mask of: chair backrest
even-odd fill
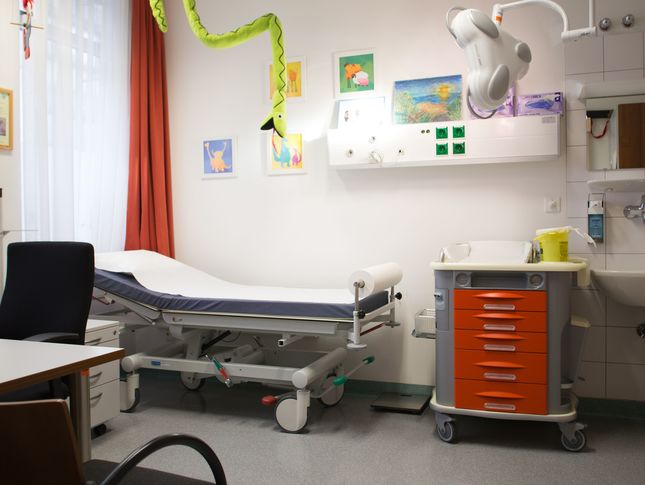
[[[92,244],[77,242],[21,242],[9,244],[7,250],[7,269],[5,289],[0,306],[0,338],[15,339],[23,339],[36,334],[51,332],[66,332],[75,333],[80,336],[79,344],[84,342],[85,330],[91,302],[94,279],[94,252]]]
[[[82,484],[84,481],[69,412],[64,400],[46,400],[21,402],[0,403],[0,459],[3,463],[1,481],[7,483]]]

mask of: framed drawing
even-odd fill
[[[267,171],[268,175],[299,174],[306,173],[304,168],[302,134],[287,134],[283,139],[274,132],[268,138],[268,144]]]
[[[13,146],[13,95],[12,91],[8,89],[0,88],[0,149],[8,150],[12,150]]]
[[[448,76],[399,81],[395,81],[394,86],[393,107],[394,123],[401,124],[452,121],[461,119],[461,106],[462,88],[461,75]]]
[[[287,60],[286,78],[287,86],[287,99],[295,101],[298,100],[304,100],[306,95],[306,83],[307,79],[306,72],[306,61],[305,57],[295,57]],[[273,68],[272,63],[268,63],[268,84],[269,88],[267,100],[271,100],[274,92],[276,88],[273,82],[272,72]]]
[[[375,87],[375,54],[373,50],[340,52],[334,54],[335,97],[339,98],[355,96],[365,94],[373,94]]]
[[[236,166],[237,162],[236,155],[236,145],[234,137],[227,137],[203,141],[203,156],[202,179],[219,178],[234,177],[236,173]]]

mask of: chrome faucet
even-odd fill
[[[634,218],[642,218],[645,223],[645,194],[641,198],[640,206],[633,205],[629,205],[624,208],[624,216],[631,219]]]

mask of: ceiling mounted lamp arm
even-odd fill
[[[493,7],[492,20],[498,27],[502,23],[504,11],[525,6],[534,5],[540,5],[551,9],[555,11],[561,16],[563,23],[563,30],[561,34],[562,41],[575,40],[579,38],[586,37],[595,36],[597,32],[594,22],[594,0],[589,0],[589,26],[584,28],[569,30],[569,23],[567,15],[563,8],[558,4],[550,0],[521,0],[505,4],[495,4]]]

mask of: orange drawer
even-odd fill
[[[460,350],[455,350],[455,378],[471,379],[501,382],[517,382],[541,384],[547,384],[547,354],[525,353],[496,352],[473,350]]]
[[[503,351],[518,352],[547,353],[547,333],[512,332],[505,332],[501,331],[497,332],[472,330],[463,330],[459,329],[455,331],[455,348],[459,349]]]
[[[455,406],[458,408],[502,412],[532,414],[547,415],[547,386],[538,384],[503,383],[503,382],[494,383],[483,381],[455,379]]]
[[[481,309],[491,311],[546,311],[547,305],[547,301],[546,292],[542,291],[508,290],[472,290],[456,289],[454,292],[454,309]]]
[[[455,310],[454,317],[454,326],[458,329],[465,329],[495,331],[514,331],[543,332],[547,332],[547,316],[546,312],[509,312],[473,310]]]

